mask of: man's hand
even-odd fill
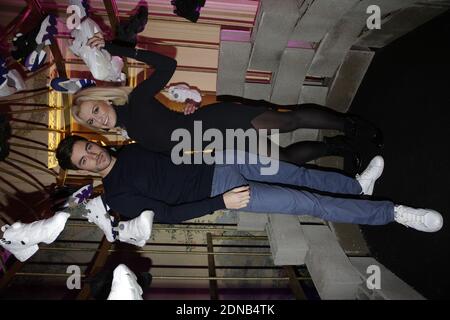
[[[185,103],[184,114],[184,115],[188,115],[193,113],[198,109],[200,104],[191,99],[186,99]]]
[[[99,49],[104,48],[105,44],[105,41],[102,33],[100,32],[98,32],[94,34],[94,36],[87,41],[87,46],[88,44],[91,48],[95,48],[94,47]]]
[[[225,205],[227,209],[238,209],[246,207],[249,202],[250,198],[250,187],[248,186],[244,186],[236,188],[235,188],[223,194],[223,198]]]

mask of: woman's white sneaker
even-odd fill
[[[356,179],[361,186],[362,190],[362,194],[367,195],[372,195],[375,183],[378,178],[382,175],[384,168],[384,160],[381,156],[377,155],[370,162],[366,169],[360,174],[356,174]]]
[[[428,209],[417,209],[401,205],[396,205],[394,208],[394,217],[395,221],[408,227],[414,228],[419,231],[428,232],[437,232],[442,228],[443,224],[443,219],[442,215],[438,212],[434,210]]]

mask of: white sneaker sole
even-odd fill
[[[150,237],[152,232],[153,219],[154,217],[154,212],[149,210],[147,210],[143,212],[142,215],[145,219],[146,226],[146,230],[148,230],[148,234],[147,232],[146,234],[147,241]]]
[[[141,229],[142,227],[145,233],[143,235],[145,239],[141,240],[136,244],[140,247],[142,247],[146,245],[146,241],[150,238],[152,230],[153,218],[154,214],[153,211],[147,210],[142,212],[139,218],[142,223]]]
[[[384,159],[380,156],[375,156],[370,162],[367,168],[371,167],[375,167],[378,169],[378,173],[369,179],[358,179],[359,182],[364,181],[370,180],[369,186],[368,186],[366,191],[362,190],[363,194],[366,195],[372,195],[373,193],[375,182],[376,182],[378,178],[380,178],[384,170]],[[361,178],[362,174],[357,176],[357,178]]]

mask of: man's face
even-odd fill
[[[108,151],[95,143],[87,141],[77,141],[73,147],[71,159],[72,163],[79,169],[97,173],[105,169],[110,165],[111,161],[111,157]]]

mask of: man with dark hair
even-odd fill
[[[78,168],[72,163],[71,158],[74,144],[78,141],[87,141],[87,139],[83,137],[75,135],[73,135],[68,137],[60,142],[56,151],[56,156],[61,167],[67,170],[67,169],[78,170]]]
[[[56,154],[62,168],[72,167],[97,173],[102,177],[105,192],[103,196],[108,206],[125,217],[134,218],[145,210],[151,210],[155,212],[154,222],[176,223],[205,215],[219,209],[242,209],[249,212],[277,213],[299,215],[307,214],[335,222],[378,225],[385,224],[395,221],[409,227],[426,232],[435,232],[441,229],[443,222],[442,216],[438,212],[428,209],[417,209],[395,204],[389,201],[375,201],[358,198],[360,194],[371,195],[376,180],[380,177],[384,167],[384,159],[377,155],[362,174],[353,178],[337,173],[309,169],[280,161],[278,173],[271,175],[261,175],[262,163],[268,163],[264,157],[243,152],[230,150],[219,153],[226,158],[225,164],[175,165],[169,157],[145,149],[137,144],[124,146],[117,157],[112,156],[105,148],[79,137],[72,136],[61,141]],[[327,196],[307,191],[294,189],[299,187],[303,187],[328,193],[339,194],[346,194],[346,197]],[[284,187],[279,184],[296,186],[294,188]]]

